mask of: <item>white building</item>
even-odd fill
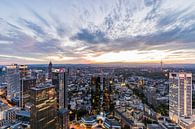
[[[180,117],[188,117],[192,116],[192,73],[180,72],[171,72],[169,75],[169,79],[170,83],[169,88],[169,115],[170,119],[178,123]]]

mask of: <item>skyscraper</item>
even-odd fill
[[[19,65],[20,77],[21,78],[23,78],[27,76],[28,74],[28,66],[26,65]]]
[[[30,96],[30,89],[36,86],[36,78],[32,77],[30,78],[22,78],[21,81],[21,89],[20,87],[21,91],[21,95],[20,93],[21,97],[20,96],[21,99],[21,107],[24,107],[27,102],[29,102]]]
[[[91,103],[92,113],[95,114],[99,114],[101,112],[106,112],[106,113],[110,112],[111,104],[111,98],[110,98],[112,81],[111,80],[108,76],[100,75],[102,76],[98,75],[100,76],[95,76],[91,78]]]
[[[2,66],[1,68],[0,66],[0,86],[1,84],[6,82],[6,67]]]
[[[110,110],[110,103],[111,105],[110,94],[111,94],[110,91],[111,93],[110,86],[110,78],[108,77],[104,77],[103,80],[103,103],[102,107],[103,105],[103,109],[105,112],[109,112]]]
[[[51,60],[48,66],[48,79],[52,79],[52,63]]]
[[[160,66],[161,64],[160,68],[161,66],[161,71],[163,71],[163,62],[161,58]]]
[[[59,110],[61,108],[68,108],[68,100],[67,85],[67,81],[68,75],[64,68],[60,68],[62,69],[55,69],[52,73],[52,84],[56,87],[57,97],[58,106]]]
[[[17,97],[19,98],[20,96],[20,74],[18,69],[18,65],[14,64],[12,65],[7,65],[6,68],[6,74],[7,90],[7,99],[11,101],[12,98]]]
[[[91,80],[91,99],[92,113],[95,114],[100,113],[102,105],[101,100],[102,91],[101,88],[101,78],[99,77],[92,77]]]
[[[169,116],[173,121],[178,122],[180,116],[181,117],[188,117],[192,115],[192,74],[190,73],[181,72],[177,73],[178,72],[173,72],[169,74],[169,79],[170,83],[169,88]]]
[[[30,100],[32,104],[30,115],[30,123],[31,129],[57,129],[57,114],[56,109],[57,111],[57,105],[55,88],[53,85],[45,83],[46,84],[41,84],[33,88],[31,88],[31,93]]]
[[[68,129],[68,98],[67,83],[68,75],[64,68],[60,68],[62,69],[57,69],[53,70],[52,75],[52,83],[55,87],[55,88],[57,95],[57,105],[58,119],[59,129]]]

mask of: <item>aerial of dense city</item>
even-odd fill
[[[194,106],[195,109],[195,83],[193,80],[193,73],[195,69],[169,68],[163,67],[162,63],[157,67],[126,67],[87,65],[53,65],[51,61],[48,65],[19,65],[15,64],[3,66],[0,67],[0,127],[3,129],[84,129],[168,129],[180,129],[182,128],[191,129],[195,127],[195,114]]]
[[[0,129],[195,129],[195,0],[0,0]]]

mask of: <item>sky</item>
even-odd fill
[[[66,64],[67,63],[79,64],[88,63],[111,63],[116,62],[135,63],[156,63],[162,60],[166,63],[195,63],[195,0],[111,0],[0,0],[0,64],[8,64],[12,63],[27,64],[42,64],[50,62]]]

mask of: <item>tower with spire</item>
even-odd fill
[[[163,63],[162,58],[160,63],[161,67],[161,71],[163,71]]]

